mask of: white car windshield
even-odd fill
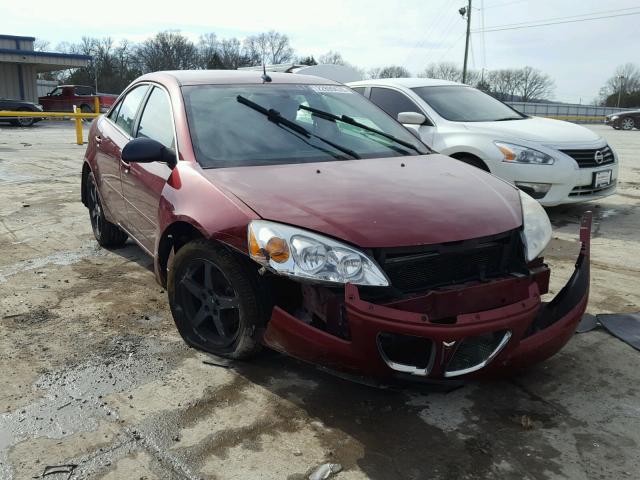
[[[483,122],[517,120],[528,118],[500,101],[481,91],[470,87],[462,86],[433,86],[429,87],[418,87],[411,89],[417,94],[442,117],[449,121],[468,122]]]

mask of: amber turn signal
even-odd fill
[[[256,258],[264,258],[264,254],[258,243],[258,242],[252,229],[249,229],[249,248],[251,257]]]
[[[290,253],[289,248],[287,243],[284,239],[277,237],[273,237],[268,240],[265,250],[268,255],[270,259],[277,263],[283,263],[287,261],[290,257]]]
[[[515,152],[508,148],[502,145],[497,145],[498,149],[503,153],[505,160],[512,161],[516,159],[516,155]]]

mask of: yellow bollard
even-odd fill
[[[83,145],[83,138],[82,123],[82,119],[76,115],[75,119],[76,137],[76,141],[78,145]],[[80,110],[74,104],[73,109],[74,114],[80,113]]]
[[[100,100],[98,96],[96,95],[94,98],[94,113],[99,114],[100,114]]]

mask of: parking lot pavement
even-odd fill
[[[184,346],[173,325],[164,291],[154,282],[150,260],[133,244],[112,252],[98,248],[91,234],[88,214],[79,201],[81,159],[85,148],[74,145],[73,127],[62,123],[43,122],[30,129],[0,127],[0,479],[26,479],[41,475],[47,465],[76,464],[72,479],[300,479],[326,460],[344,465],[337,479],[439,479],[484,478],[528,479],[639,478],[640,408],[640,353],[606,333],[596,331],[576,336],[560,354],[529,372],[505,381],[465,386],[449,392],[413,387],[392,391],[375,389],[346,381],[273,353],[229,369],[202,362],[208,357]],[[555,293],[570,275],[577,250],[578,218],[586,209],[594,210],[593,261],[590,313],[640,311],[640,131],[622,132],[594,126],[618,151],[622,160],[618,194],[598,202],[548,210],[556,231],[546,257],[553,267],[552,288]]]

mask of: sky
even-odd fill
[[[31,0],[25,3],[9,0],[0,0],[0,10],[3,20],[0,33],[31,36],[48,41],[54,46],[61,42],[78,42],[82,36],[103,37],[141,41],[161,30],[178,30],[195,40],[203,33],[214,32],[221,38],[233,36],[240,38],[272,29],[288,35],[297,55],[320,55],[330,50],[338,50],[348,62],[365,69],[392,64],[405,65],[414,76],[432,62],[449,61],[462,65],[464,53],[465,22],[457,12],[468,0],[242,0],[233,2],[213,0],[183,0],[168,3],[156,0],[112,0],[103,3],[93,19],[89,3],[80,8],[71,8],[68,3],[53,4],[48,0]],[[640,15],[628,15],[640,11],[640,0],[472,0],[472,26],[470,67],[477,69],[519,68],[528,65],[543,71],[555,79],[555,100],[589,104],[618,65],[629,62],[640,63]],[[552,19],[582,20],[593,13],[605,12],[594,16],[619,15],[623,16],[529,28],[521,28],[481,33],[483,29],[543,20],[558,21]]]

